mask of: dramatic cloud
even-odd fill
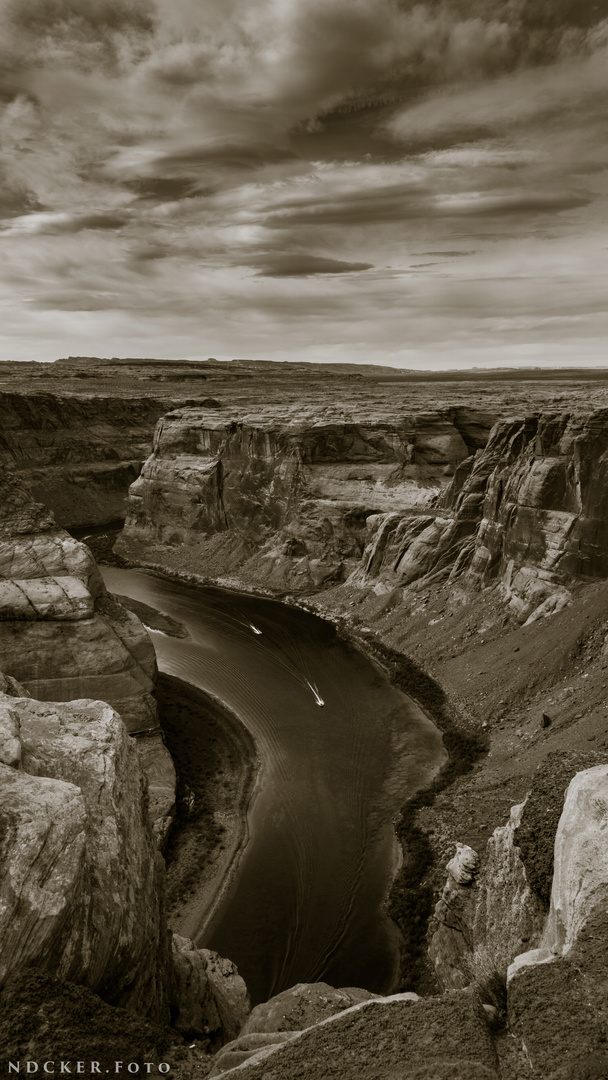
[[[305,254],[260,256],[251,260],[249,265],[260,268],[257,275],[268,277],[303,277],[322,274],[338,274],[358,272],[372,268],[372,264],[366,263],[354,263]]]
[[[305,0],[11,0],[0,0],[0,191],[2,354],[7,358],[87,353],[101,339],[113,354],[245,355],[375,360],[395,363],[508,362],[514,359],[604,362],[606,260],[608,0]]]

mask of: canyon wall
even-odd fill
[[[165,835],[171,819],[175,789],[174,768],[159,731],[153,690],[156,667],[155,653],[147,633],[137,617],[108,596],[90,550],[57,527],[52,514],[42,505],[35,502],[18,477],[6,473],[0,483],[0,653],[5,674],[19,681],[32,696],[40,700],[57,702],[88,698],[110,703],[120,714],[128,731],[142,734],[141,750],[149,776],[150,812],[160,839]]]
[[[105,523],[124,516],[124,500],[127,486],[137,478],[143,461],[150,452],[155,422],[174,404],[170,397],[124,397],[98,394],[26,393],[0,391],[2,422],[0,434],[0,466],[24,478],[37,498],[53,511],[58,522],[68,528]]]
[[[368,416],[346,418],[340,407],[325,406],[320,417],[309,407],[284,408],[278,417],[271,407],[246,416],[228,415],[226,409],[190,408],[171,412],[157,425],[153,452],[144,465],[140,478],[130,487],[127,520],[118,548],[127,555],[153,557],[156,550],[170,559],[172,550],[191,568],[209,576],[233,573],[245,582],[285,591],[307,592],[347,578],[359,566],[366,538],[368,516],[403,512],[414,516],[430,509],[460,464],[486,440],[491,420],[484,414],[462,409],[404,415],[395,420]]]
[[[379,420],[363,415],[343,421],[329,407],[324,418],[306,417],[304,409],[228,417],[222,410],[188,408],[169,413],[157,426],[153,452],[130,490],[127,517],[118,550],[138,560],[156,562],[211,578],[221,576],[278,591],[304,594],[342,583],[377,593],[401,589],[423,590],[430,581],[462,579],[474,587],[500,583],[512,611],[520,622],[557,610],[569,600],[568,584],[608,576],[608,457],[608,409],[584,414],[549,413],[495,422],[484,413],[459,408]]]

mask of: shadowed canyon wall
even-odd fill
[[[123,397],[82,394],[0,392],[2,419],[0,434],[0,466],[24,478],[35,496],[52,510],[61,525],[72,528],[105,523],[123,516],[125,490],[138,476],[142,463],[150,452],[154,423],[174,404],[170,398]]]

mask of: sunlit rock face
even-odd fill
[[[83,700],[66,703],[52,703],[0,694],[0,710],[10,721],[19,752],[10,763],[0,763],[0,819],[3,825],[0,885],[0,986],[11,972],[32,966],[89,987],[109,1002],[158,1019],[168,1019],[167,973],[170,954],[161,908],[162,865],[147,818],[146,785],[134,741],[130,739],[118,714],[104,702]]]
[[[460,465],[448,490],[439,498],[432,514],[414,516],[395,513],[367,518],[368,538],[361,565],[351,580],[364,587],[424,586],[435,574],[451,580],[464,576],[465,581],[482,586],[501,582],[509,605],[522,622],[551,613],[567,603],[572,581],[605,577],[608,573],[608,457],[608,411],[602,410],[588,415],[550,414],[496,422],[485,447]]]
[[[164,862],[159,854],[148,816],[148,787],[135,742],[128,735],[119,714],[101,701],[42,702],[27,696],[20,685],[0,674],[0,989],[15,975],[31,969],[89,988],[107,1003],[165,1024],[173,1022],[186,1037],[211,1038],[217,1046],[237,1036],[251,1009],[246,986],[232,963],[168,932],[164,912]]]
[[[212,410],[191,408],[170,413],[157,426],[153,453],[130,490],[127,520],[118,549],[136,556],[164,554],[181,544],[197,549],[201,560],[225,573],[238,570],[245,579],[296,590],[314,590],[344,579],[358,568],[367,537],[366,523],[370,515],[428,513],[454,472],[482,438],[482,420],[463,409],[379,419],[372,414],[345,419],[337,406],[317,415],[307,408],[286,408],[279,417],[270,408],[254,415],[220,419]]]
[[[128,516],[119,548],[125,554],[214,577],[235,575],[246,583],[293,591],[316,591],[341,582],[378,591],[422,586],[440,576],[451,581],[464,575],[470,585],[502,584],[506,600],[521,623],[550,613],[568,603],[571,582],[608,575],[608,458],[608,410],[587,414],[545,414],[497,421],[490,432],[488,419],[456,409],[398,417],[339,419],[339,410],[326,409],[323,416],[308,415],[306,409],[284,409],[280,416],[264,411],[227,420],[211,410],[192,408],[169,413],[157,426],[153,453],[130,490]]]
[[[518,955],[508,969],[508,1001],[511,1030],[526,1052],[530,1064],[537,1075],[561,1077],[605,1074],[608,1064],[605,1035],[608,1006],[606,991],[608,866],[608,845],[606,837],[608,814],[608,765],[599,765],[576,774],[568,788],[555,839],[555,857],[550,909],[538,948]]]
[[[0,653],[5,674],[19,681],[34,698],[57,702],[85,698],[107,702],[117,710],[130,733],[158,729],[153,691],[156,668],[154,649],[140,620],[108,596],[90,550],[57,527],[51,513],[35,501],[17,478],[7,473],[0,483]],[[150,806],[161,839],[166,832],[173,806],[175,777],[170,757],[157,731],[155,738],[154,769],[150,771]]]

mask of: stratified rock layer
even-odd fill
[[[320,417],[311,409],[283,408],[279,416],[270,408],[252,415],[226,417],[208,409],[183,409],[166,415],[156,429],[153,453],[130,490],[127,521],[119,547],[124,551],[143,554],[184,544],[196,549],[190,556],[200,559],[201,570],[238,571],[242,577],[278,588],[311,590],[343,579],[358,566],[365,541],[365,523],[369,515],[386,512],[417,513],[431,506],[456,468],[477,444],[476,428],[460,410],[400,416],[393,422],[357,414],[347,418],[338,407],[326,407]]]
[[[341,582],[381,591],[424,586],[439,577],[453,581],[464,574],[471,584],[501,583],[506,600],[521,623],[553,613],[570,600],[569,584],[608,574],[608,481],[604,453],[608,445],[608,409],[585,414],[551,413],[498,421],[489,434],[460,408],[378,420],[363,413],[341,418],[337,409],[326,408],[322,416],[308,415],[304,409],[230,416],[202,408],[177,410],[158,423],[152,454],[130,491],[127,520],[118,549],[134,557],[211,577],[226,576],[276,590],[315,592]]]
[[[61,524],[71,528],[109,522],[124,515],[124,498],[126,489],[137,477],[143,460],[149,455],[154,423],[171,405],[171,398],[123,398],[107,394],[63,394],[59,386],[59,393],[36,393],[0,392],[2,420],[0,439],[0,467],[13,471],[31,485],[35,497],[50,507]]]
[[[114,706],[130,732],[148,732],[144,757],[150,773],[151,810],[161,839],[166,833],[174,804],[175,776],[172,762],[159,734],[153,693],[156,664],[154,650],[147,633],[137,617],[108,596],[90,551],[56,525],[51,513],[35,502],[16,476],[7,473],[0,483],[0,653],[5,674],[19,681],[28,693],[39,699],[58,702],[90,697]]]

